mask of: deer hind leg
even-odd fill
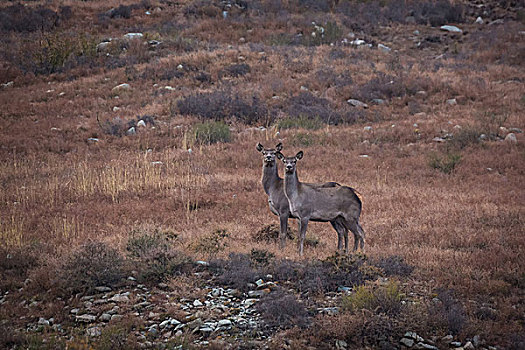
[[[357,224],[357,228],[360,234],[360,248],[363,253],[364,251],[365,237],[365,233],[363,229],[359,223],[358,221]]]
[[[361,233],[365,234],[364,233],[364,232],[357,222],[354,220],[348,221],[350,220],[345,220],[345,226],[347,226],[347,229],[351,231],[353,233],[354,237],[354,246],[353,251],[356,251],[358,248],[361,241],[361,246],[363,250],[364,244],[364,236],[362,237]]]
[[[343,239],[344,237],[345,247],[346,249],[348,245],[348,231],[342,223],[337,219],[330,222],[335,231],[337,232],[338,236],[338,245],[337,247],[338,251],[342,250],[343,248]]]

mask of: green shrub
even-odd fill
[[[305,116],[301,116],[294,118],[288,118],[281,120],[277,123],[278,130],[283,130],[293,128],[301,128],[309,130],[315,130],[319,129],[324,125],[320,118],[309,118]]]
[[[401,308],[401,302],[404,296],[399,289],[399,285],[395,281],[390,281],[386,284],[375,287],[362,285],[355,288],[352,294],[345,296],[342,300],[342,308],[354,312],[364,309],[381,312],[391,315],[396,314]]]
[[[452,173],[455,168],[459,163],[461,159],[461,155],[452,153],[447,153],[446,155],[440,156],[436,154],[430,154],[429,165],[432,169],[436,169],[446,174]]]
[[[228,125],[221,121],[215,122],[214,120],[209,122],[199,123],[194,125],[193,130],[194,136],[197,143],[204,144],[211,144],[219,142],[231,142],[231,133]]]
[[[319,140],[317,135],[313,135],[309,133],[298,133],[294,135],[292,141],[291,139],[291,143],[295,146],[302,146],[306,147],[311,146],[317,144]]]

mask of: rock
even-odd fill
[[[193,306],[196,307],[200,307],[204,306],[202,302],[199,300],[197,299],[193,301]]]
[[[97,317],[93,315],[89,314],[85,314],[77,316],[76,315],[75,321],[77,322],[81,322],[88,323],[95,322]]]
[[[449,343],[453,341],[453,336],[451,335],[448,335],[444,336],[442,339],[441,337],[441,341],[442,341],[448,344]]]
[[[414,349],[423,350],[440,350],[436,346],[428,344],[422,342],[418,342],[414,347]]]
[[[346,102],[355,107],[361,107],[365,109],[369,107],[368,106],[367,104],[355,99],[350,99]]]
[[[116,106],[114,106],[112,110],[114,111],[112,112],[116,112],[120,111],[120,107]]]
[[[141,33],[128,33],[124,35],[124,38],[130,40],[135,39],[139,39],[143,37],[143,34]]]
[[[79,310],[78,308],[74,308],[70,310],[70,313],[75,314],[76,314],[80,311]]]
[[[123,294],[116,294],[111,298],[110,297],[109,301],[120,303],[121,302],[129,302],[130,300],[128,296]]]
[[[209,266],[209,263],[205,261],[196,261],[195,264],[198,265],[205,266]]]
[[[338,350],[346,350],[348,345],[346,341],[337,339],[335,342],[335,348]]]
[[[137,127],[146,127],[146,122],[145,124],[144,120],[139,120],[137,123]]]
[[[136,134],[136,130],[135,127],[130,127],[126,132],[127,135],[134,135]]]
[[[218,326],[221,327],[230,327],[232,326],[232,322],[231,321],[227,319],[223,319],[218,322]]]
[[[108,292],[112,290],[110,287],[104,286],[97,286],[99,287],[95,287],[95,290],[99,292]]]
[[[480,335],[475,335],[472,340],[472,345],[473,343],[474,347],[479,347],[482,343]]]
[[[436,142],[441,143],[447,141],[443,138],[439,137],[436,137],[431,140],[434,142]]]
[[[517,143],[517,139],[515,134],[514,133],[511,133],[507,134],[504,140],[508,143],[512,144],[516,144]]]
[[[131,88],[130,84],[127,83],[123,83],[116,86],[111,90],[115,92],[121,91],[124,91],[131,90]]]
[[[404,18],[406,19],[405,20],[406,24],[416,24],[416,20],[414,16],[408,16]]]
[[[514,133],[523,133],[523,130],[519,128],[511,127],[513,128],[509,128],[508,131]]]
[[[99,320],[103,322],[109,322],[111,319],[112,317],[113,316],[107,313],[103,313],[100,317],[99,315]]]
[[[168,284],[162,282],[158,284],[158,288],[161,289],[167,289],[169,288]],[[151,162],[154,163],[158,163],[162,164],[162,162]]]
[[[456,347],[456,348],[461,346],[461,342],[457,341],[452,341],[454,342],[450,342],[450,346],[455,347]]]
[[[391,47],[390,49],[389,47],[382,44],[378,44],[378,49],[384,52],[389,52],[391,51]]]
[[[402,338],[400,341],[401,344],[405,346],[410,348],[411,347],[414,345],[414,340],[409,338]]]
[[[455,26],[449,25],[444,25],[440,27],[441,30],[453,33],[462,33],[462,30],[459,28]]]
[[[466,350],[474,350],[475,348],[475,346],[469,341],[462,347]]]
[[[385,100],[381,99],[372,99],[372,101],[374,104],[381,105],[385,104]]]
[[[40,317],[38,321],[38,325],[49,326],[50,324],[50,322],[44,318]]]
[[[161,45],[162,43],[161,41],[155,40],[149,40],[148,42],[148,46],[153,49],[154,49]]]
[[[423,338],[416,333],[414,332],[406,332],[404,336],[406,338],[410,338],[415,340],[419,342],[423,342],[424,340]]]
[[[342,292],[347,292],[351,291],[351,288],[350,287],[342,286],[338,286],[337,291]]]
[[[111,43],[110,41],[104,41],[97,44],[96,49],[97,52],[102,52],[106,50]]]
[[[123,319],[123,315],[115,314],[111,316],[111,321],[118,321],[122,319]]]
[[[488,24],[490,26],[495,25],[499,25],[504,24],[504,20],[502,19],[497,19],[493,21]]]
[[[482,19],[479,15],[475,21],[476,24],[480,24],[480,25],[484,23],[483,19]]]
[[[12,81],[10,81],[6,83],[2,83],[2,88],[6,88],[10,87],[14,85],[14,82]]]
[[[363,40],[359,39],[356,39],[352,41],[351,40],[350,44],[355,46],[359,46],[364,44],[367,43]]]
[[[100,336],[102,332],[100,327],[91,327],[86,330],[86,334],[90,337],[96,337]]]
[[[150,334],[153,336],[156,336],[158,333],[158,326],[157,324],[153,324],[153,325],[149,327],[148,332]]]
[[[446,101],[447,105],[457,105],[457,101],[456,98],[452,98],[454,99],[449,99]]]
[[[420,34],[419,30],[414,30],[413,35],[420,35]]]
[[[253,291],[249,291],[248,294],[249,297],[252,298],[258,298],[270,293],[270,289],[263,289],[261,290]]]

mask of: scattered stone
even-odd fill
[[[209,266],[209,263],[205,261],[196,261],[195,264],[198,265],[205,266]]]
[[[123,83],[116,86],[111,90],[115,92],[120,91],[124,91],[131,90],[131,88],[130,84],[126,83]]]
[[[459,28],[455,26],[449,25],[444,25],[440,27],[441,30],[453,33],[462,33],[463,31]]]
[[[391,52],[391,48],[382,44],[378,44],[378,49],[384,52]]]
[[[196,299],[195,301],[194,299],[193,306],[196,307],[200,307],[204,306],[202,302],[200,300]]]
[[[230,327],[232,326],[232,322],[231,321],[227,319],[223,319],[218,322],[218,326],[221,327]]]
[[[484,23],[483,19],[482,19],[479,15],[475,21],[476,24],[480,24],[480,25]]]
[[[14,82],[12,81],[8,81],[10,82],[4,83],[2,84],[2,88],[6,88],[10,87],[14,85]]]
[[[93,315],[89,314],[85,314],[77,316],[76,315],[75,321],[77,322],[81,322],[88,323],[95,322],[97,317]]]
[[[447,335],[442,338],[441,339],[443,342],[448,343],[452,342],[453,340],[453,336],[451,335]]]
[[[134,135],[136,134],[136,130],[135,127],[130,127],[126,132],[127,135]]]
[[[95,287],[95,290],[99,292],[108,292],[112,290],[110,287],[104,286],[97,286],[99,287]]]
[[[519,128],[512,127],[512,128],[507,129],[510,131],[508,132],[517,133],[523,133],[523,130]]]
[[[335,346],[337,350],[346,350],[348,346],[347,342],[343,340],[339,340],[339,339],[335,341]]]
[[[493,21],[488,24],[490,26],[495,25],[499,25],[504,24],[504,20],[502,19],[497,19]]]
[[[416,333],[414,332],[406,332],[404,336],[406,338],[410,338],[415,340],[419,342],[423,342],[424,340],[423,338]]]
[[[44,318],[40,317],[38,321],[38,325],[48,326],[50,325],[50,321],[49,321]]]
[[[511,144],[515,144],[517,143],[517,139],[515,134],[514,133],[511,133],[507,134],[504,140],[507,142]]]
[[[447,141],[443,138],[439,137],[436,137],[431,140],[434,142],[436,142],[441,143]]]
[[[457,341],[452,341],[454,342],[450,342],[449,344],[454,347],[456,347],[456,348],[461,346],[461,342]]]
[[[124,38],[130,40],[135,39],[139,39],[143,37],[143,34],[141,33],[128,33],[124,35]]]
[[[167,289],[169,288],[168,284],[162,282],[158,284],[158,288],[163,289]],[[158,163],[162,164],[162,162],[151,162],[154,163]]]
[[[421,342],[418,342],[414,347],[414,349],[423,350],[440,350],[436,346]]]
[[[108,313],[103,313],[100,317],[99,315],[99,320],[103,322],[109,322],[113,316]]]
[[[475,335],[472,340],[472,345],[473,343],[474,347],[479,347],[482,343],[480,335]]]
[[[110,297],[109,301],[120,303],[121,302],[129,302],[130,300],[128,296],[124,294],[116,294],[111,298]]]
[[[137,123],[137,127],[146,127],[146,122],[145,124],[144,120],[139,120]]]
[[[249,291],[248,294],[249,297],[252,298],[259,298],[265,295],[270,293],[270,289],[264,289],[260,290],[254,291]]]
[[[385,104],[385,100],[381,99],[372,99],[372,101],[374,104],[381,105]]]
[[[355,46],[359,46],[364,44],[367,43],[363,40],[361,39],[356,39],[352,41],[351,40],[350,44]]]
[[[475,346],[469,341],[463,346],[464,350],[474,350],[475,348]]]
[[[129,276],[127,279],[127,280],[132,281],[136,281],[136,280],[133,276]]]
[[[101,328],[99,327],[91,327],[86,330],[86,334],[90,337],[97,337],[101,335],[102,333]]]
[[[155,166],[156,165],[161,165],[164,163],[161,161],[154,161],[150,163]],[[165,288],[160,288],[163,289],[167,289]]]
[[[413,35],[420,35],[420,34],[419,30],[414,30]]]
[[[400,341],[401,344],[405,346],[410,348],[411,347],[414,345],[414,340],[409,338],[402,338]]]
[[[350,99],[346,102],[355,107],[360,107],[365,109],[368,108],[368,105],[365,103],[355,99]]]
[[[122,319],[123,319],[123,315],[115,314],[111,316],[111,321],[118,321]]]
[[[445,102],[449,105],[457,105],[457,101],[456,98],[452,98],[454,99],[449,99]]]

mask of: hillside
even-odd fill
[[[50,1],[0,2],[0,200],[0,347],[10,349],[131,349],[135,348],[328,349],[525,349],[524,189],[525,159],[525,9],[523,1],[297,0],[218,1],[214,0]],[[296,167],[301,182],[335,181],[357,189],[364,203],[360,221],[366,233],[365,252],[337,254],[337,234],[329,223],[310,222],[303,257],[297,250],[297,220],[291,220],[285,249],[278,248],[279,218],[271,213],[261,181],[262,155],[255,149],[258,142],[271,149],[282,141],[285,157],[305,151]]]

